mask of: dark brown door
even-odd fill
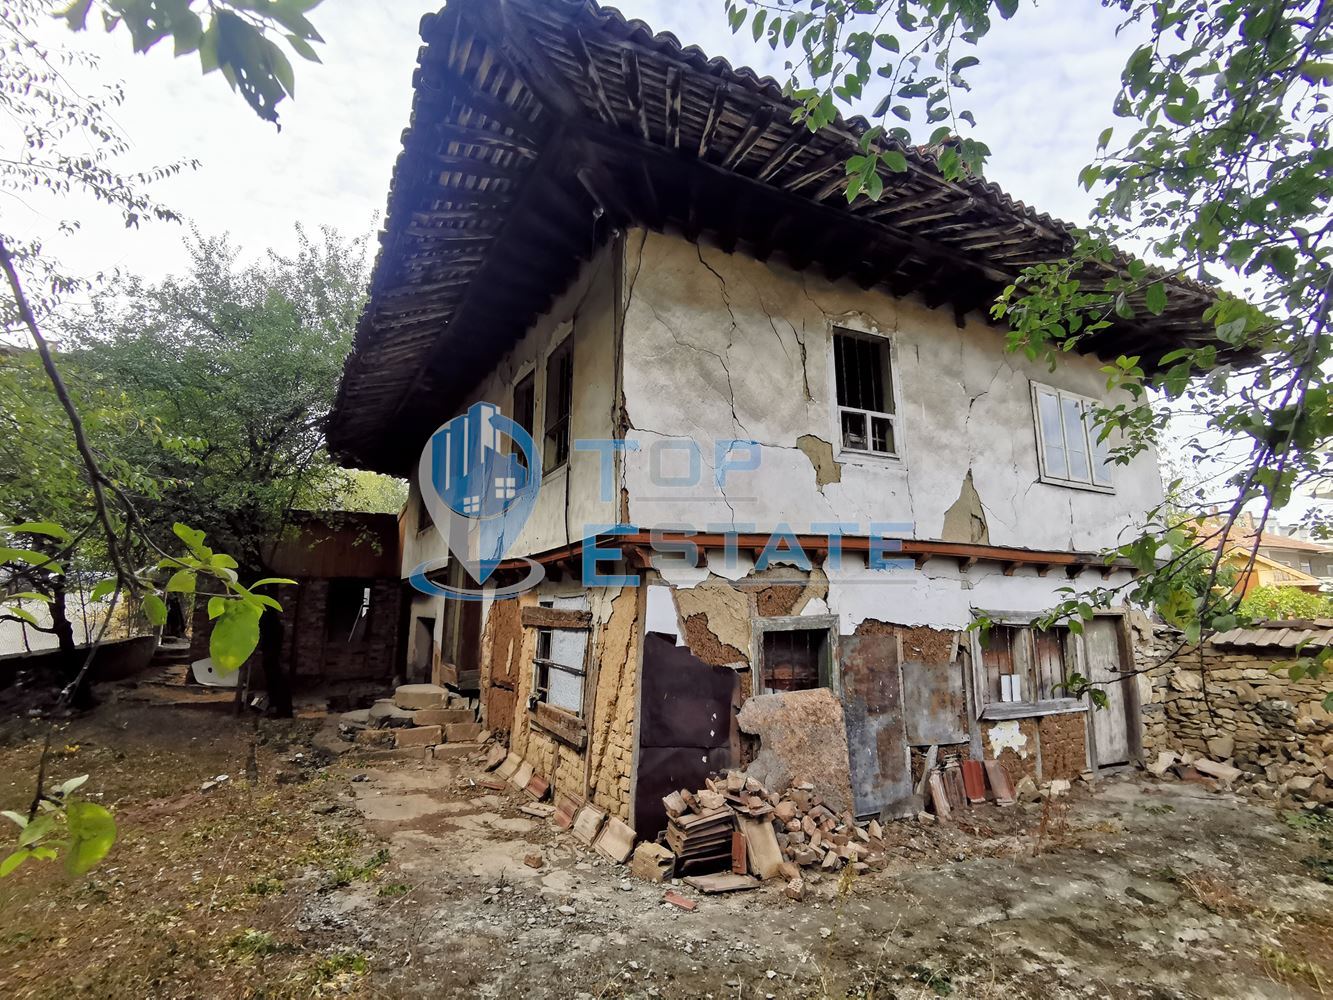
[[[705,779],[713,772],[733,766],[735,741],[734,720],[740,692],[739,674],[731,668],[710,666],[663,635],[647,633],[644,642],[639,755],[633,824],[638,838],[652,839],[667,826],[662,797],[677,789],[703,789]]]
[[[902,711],[902,698],[897,637],[892,635],[844,636],[840,641],[839,659],[841,683],[850,759],[854,809],[858,816],[885,813],[891,818],[913,814],[915,809]]]

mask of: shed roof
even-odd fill
[[[1262,621],[1245,628],[1239,628],[1215,634],[1210,641],[1215,645],[1243,648],[1265,649],[1277,651],[1314,651],[1333,646],[1333,619],[1316,619],[1312,620],[1277,621]]]
[[[331,449],[348,463],[399,474],[409,467],[427,432],[457,409],[466,393],[566,287],[612,229],[635,225],[671,231],[802,269],[818,265],[831,280],[844,277],[900,295],[918,292],[931,307],[951,306],[958,317],[984,306],[1027,265],[1062,259],[1073,245],[1072,227],[1021,203],[985,179],[945,180],[931,151],[882,141],[905,154],[908,170],[888,177],[882,200],[847,203],[845,164],[868,125],[862,118],[840,119],[814,133],[791,119],[793,106],[777,81],[719,59],[590,0],[452,0],[441,12],[423,17],[411,117],[394,171],[369,301],[361,319],[328,428]],[[1201,314],[1211,298],[1206,287],[1176,281],[1167,312],[1117,324],[1087,341],[1092,352],[1140,354],[1149,366],[1167,350],[1213,337]]]

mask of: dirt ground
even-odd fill
[[[956,824],[892,826],[894,862],[885,871],[813,883],[801,903],[784,898],[779,885],[719,898],[676,887],[698,905],[688,913],[662,903],[665,886],[636,881],[545,821],[521,815],[522,795],[481,789],[478,754],[447,761],[359,761],[322,754],[318,719],[278,723],[234,719],[223,705],[161,707],[114,697],[97,712],[61,728],[54,778],[92,773],[86,789],[116,811],[121,837],[109,858],[88,876],[70,881],[55,867],[29,865],[0,884],[0,997],[310,997],[897,997],[1308,997],[1333,987],[1333,822],[1275,814],[1196,785],[1124,775],[1047,804],[977,808]],[[20,719],[0,730],[0,808],[23,808],[29,798],[43,723]],[[523,863],[535,850],[544,858],[540,870]]]

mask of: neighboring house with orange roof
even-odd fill
[[[1243,596],[1260,587],[1289,587],[1312,593],[1333,585],[1333,547],[1287,535],[1259,530],[1252,515],[1243,512],[1236,520],[1224,543],[1228,550],[1223,563],[1237,574],[1237,588]],[[1221,526],[1217,517],[1205,519],[1205,527],[1215,530]],[[1205,543],[1214,548],[1216,543],[1209,538]]]

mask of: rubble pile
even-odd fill
[[[848,865],[860,873],[883,865],[887,859],[882,827],[875,820],[859,824],[850,812],[837,813],[828,807],[809,782],[797,784],[780,793],[768,790],[761,782],[736,770],[707,780],[707,787],[696,791],[679,790],[663,798],[669,825],[663,837],[665,848],[674,855],[676,872],[701,891],[730,891],[758,886],[760,880],[781,878],[787,881],[787,895],[800,899],[804,892],[803,869],[834,873]]]
[[[484,732],[477,720],[478,701],[441,686],[430,684],[399,685],[392,697],[377,700],[370,708],[342,714],[338,720],[339,735],[345,740],[368,749],[395,750],[420,748],[426,752],[437,746],[461,744],[473,745],[484,740]]]

